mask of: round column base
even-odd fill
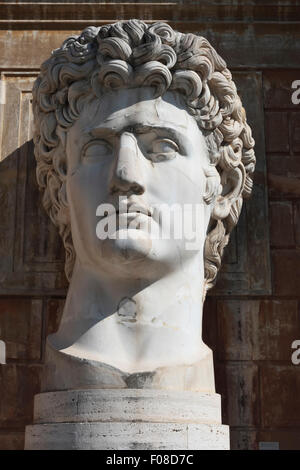
[[[43,393],[35,396],[34,424],[26,427],[25,442],[25,449],[36,450],[82,449],[91,450],[161,450],[165,449],[176,450],[222,450],[229,449],[229,427],[221,424],[221,415],[220,396],[216,394],[208,394],[197,392],[180,392],[157,390],[133,389],[97,389],[93,390],[78,390]]]

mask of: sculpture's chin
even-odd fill
[[[114,264],[124,264],[137,261],[140,261],[149,257],[152,247],[152,241],[148,233],[142,230],[132,229],[124,229],[116,231],[116,238],[104,240],[102,247],[102,256],[109,259]]]

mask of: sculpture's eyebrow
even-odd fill
[[[125,126],[121,129],[110,127],[104,125],[100,125],[94,128],[89,130],[88,134],[94,137],[111,137],[122,134],[124,132],[132,132],[137,134],[141,134],[146,133],[152,131],[157,131],[163,134],[167,134],[171,136],[179,138],[183,140],[187,140],[186,134],[184,133],[184,129],[178,129],[177,127],[173,127],[169,125],[158,125],[146,123],[140,123],[131,125]]]

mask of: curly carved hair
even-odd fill
[[[138,20],[130,20],[100,27],[88,27],[78,36],[70,36],[60,48],[53,51],[51,57],[42,64],[40,74],[33,87],[33,105],[35,129],[34,138],[38,185],[44,190],[43,204],[62,237],[66,250],[65,272],[70,281],[75,259],[75,253],[72,241],[65,186],[66,178],[66,159],[61,136],[77,119],[86,102],[101,96],[106,91],[122,87],[150,86],[156,88],[156,96],[162,96],[168,89],[179,91],[184,97],[188,112],[193,116],[206,139],[210,162],[206,169],[207,187],[204,199],[208,204],[218,199],[218,209],[213,210],[205,244],[205,292],[212,287],[221,264],[221,258],[231,231],[236,224],[241,211],[243,198],[250,195],[252,187],[251,175],[255,166],[254,143],[236,87],[224,61],[205,38],[191,34],[184,34],[174,31],[169,25],[162,23],[148,25]],[[237,189],[226,195],[226,188],[231,180]]]

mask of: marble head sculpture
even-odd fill
[[[238,220],[244,198],[250,196],[255,162],[254,143],[236,87],[224,61],[205,38],[191,34],[183,34],[162,23],[148,25],[137,19],[99,27],[88,27],[78,36],[69,37],[43,64],[33,91],[35,133],[34,137],[38,184],[43,191],[43,204],[62,237],[66,251],[65,270],[70,286],[60,327],[57,333],[48,338],[48,364],[55,372],[49,374],[46,389],[81,387],[88,384],[95,386],[124,386],[193,390],[214,390],[214,383],[211,352],[202,341],[202,306],[206,291],[213,286],[230,233]],[[186,249],[185,240],[153,238],[148,223],[149,219],[164,232],[165,211],[155,212],[158,205],[172,206],[189,204],[198,208],[200,224],[197,228],[200,242],[197,249]],[[121,229],[118,225],[115,232],[126,236],[100,239],[95,231],[100,216],[110,218],[109,209],[100,214],[96,209],[102,204],[109,204],[123,217]],[[122,212],[119,206],[120,195],[125,205]],[[128,228],[131,221],[136,221],[135,228]]]

